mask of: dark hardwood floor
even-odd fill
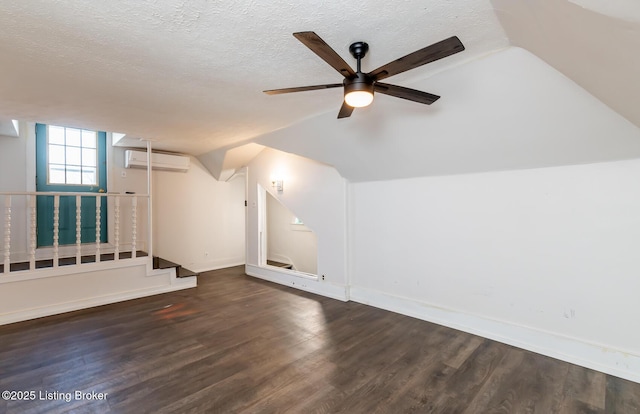
[[[245,276],[242,266],[200,274],[198,288],[156,296],[0,327],[0,390],[36,391],[36,401],[0,401],[0,413],[315,413],[640,413],[640,385],[482,338],[357,303],[345,303],[302,292]],[[106,393],[106,399],[63,401],[65,395],[76,391]],[[39,399],[48,395],[57,399]]]

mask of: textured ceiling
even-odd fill
[[[388,80],[401,85],[509,45],[489,1],[434,1],[410,0],[391,2],[381,0],[301,2],[239,0],[231,2],[157,0],[153,1],[43,1],[23,0],[0,5],[0,55],[4,57],[0,70],[0,117],[62,124],[120,132],[154,141],[155,148],[200,154],[263,134],[328,111],[338,111],[342,98],[341,89],[275,96],[263,95],[263,89],[341,82],[340,76],[292,36],[292,32],[310,30],[316,32],[350,63],[355,63],[348,52],[349,43],[360,40],[367,41],[372,49],[362,63],[365,71],[452,35],[458,35],[468,49],[464,52]]]
[[[359,109],[349,120],[334,120],[343,96],[340,89],[271,96],[261,93],[263,89],[341,82],[340,76],[291,35],[295,31],[314,30],[348,62],[354,63],[347,50],[350,43],[363,39],[372,47],[362,64],[365,71],[455,34],[465,43],[466,51],[389,79],[390,83],[418,88],[437,73],[440,81],[428,90],[444,97],[430,108],[379,95],[368,112],[390,118],[400,116],[409,111],[426,115],[456,110],[453,86],[466,81],[444,73],[511,45],[520,46],[536,55],[630,121],[640,127],[640,84],[637,80],[640,63],[640,3],[636,0],[460,0],[349,1],[296,2],[239,0],[233,2],[148,0],[136,1],[21,0],[0,4],[0,120],[22,119],[127,133],[128,143],[137,143],[139,138],[154,140],[154,148],[205,155],[251,141],[256,137],[315,118],[330,120],[322,123],[324,135],[333,135],[345,129],[364,129],[367,118]],[[490,120],[494,111],[488,103],[476,108]]]

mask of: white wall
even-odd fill
[[[304,219],[294,214],[284,206],[275,198],[269,194],[266,194],[267,242],[267,259],[293,265],[295,270],[312,274],[317,274],[317,239],[314,232],[304,224],[294,224],[295,218]]]
[[[334,168],[305,158],[271,149],[265,149],[248,165],[247,273],[259,277],[344,300],[347,298],[346,259],[346,183]],[[260,267],[259,189],[259,185],[268,191],[290,210],[303,219],[306,225],[316,233],[318,246],[317,261],[317,280],[306,279],[280,271],[267,271]],[[277,175],[284,179],[284,192],[277,194],[272,191],[271,179]]]
[[[24,128],[20,128],[21,133],[19,137],[10,137],[0,136],[0,191],[25,191],[26,185],[25,167],[26,151],[26,132]]]
[[[0,192],[27,191],[27,165],[26,158],[29,133],[25,123],[21,123],[19,129],[19,137],[10,137],[0,136]],[[14,196],[12,200],[12,209],[11,214],[12,218],[11,251],[25,255],[27,249],[27,223],[28,219],[26,211],[27,202],[24,196]],[[5,209],[5,198],[0,195],[0,238],[3,242],[0,251],[4,251]],[[35,156],[31,165],[35,166]]]
[[[107,187],[109,192],[124,194],[128,192],[139,194],[147,194],[147,177],[146,170],[133,170],[124,168],[124,149],[111,146],[111,136],[110,132],[107,136],[107,152],[108,172]],[[148,215],[148,200],[139,197],[136,212],[137,219],[136,234],[136,249],[148,251],[148,231],[147,227]],[[132,225],[132,211],[131,200],[122,198],[120,208],[120,219],[119,242],[125,249],[129,249],[133,238]],[[108,209],[108,227],[109,241],[114,242],[114,218],[113,214],[115,210],[113,200],[109,200]]]
[[[227,182],[215,180],[196,158],[191,157],[191,168],[185,173],[162,171],[153,171],[153,189],[154,253],[166,259],[180,264],[189,269],[197,272],[243,264],[245,263],[245,183],[244,176],[238,176]]]
[[[459,328],[638,381],[640,376],[640,335],[637,318],[640,313],[640,261],[637,256],[640,249],[640,159],[587,165],[351,184],[350,222],[353,299]]]

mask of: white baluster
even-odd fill
[[[100,250],[101,246],[100,242],[101,218],[101,197],[96,195],[96,257],[95,261],[96,263],[100,262]]]
[[[56,194],[54,197],[54,219],[53,242],[53,267],[56,268],[59,266],[59,225],[60,195]]]
[[[29,266],[30,270],[35,270],[35,266],[36,262],[35,258],[37,241],[36,238],[36,231],[37,227],[36,218],[36,205],[37,195],[33,194],[29,196],[30,202],[30,252],[29,250],[30,257]]]
[[[82,261],[81,248],[81,202],[82,198],[80,195],[76,195],[76,264],[80,265]]]
[[[4,246],[4,273],[10,273],[10,259],[11,237],[11,195],[5,195],[5,223]]]
[[[114,260],[119,260],[119,243],[120,209],[120,196],[115,194],[114,207],[114,241],[115,247],[114,256]]]
[[[136,259],[137,251],[136,253],[137,245],[136,247],[137,237],[137,197],[133,196],[132,199],[132,218],[131,216],[132,222],[132,250],[131,257]]]

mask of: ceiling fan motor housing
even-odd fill
[[[345,97],[348,93],[357,91],[368,92],[373,95],[374,91],[374,82],[372,78],[361,72],[357,72],[354,77],[349,78],[345,78],[343,82],[344,86],[344,93]]]

